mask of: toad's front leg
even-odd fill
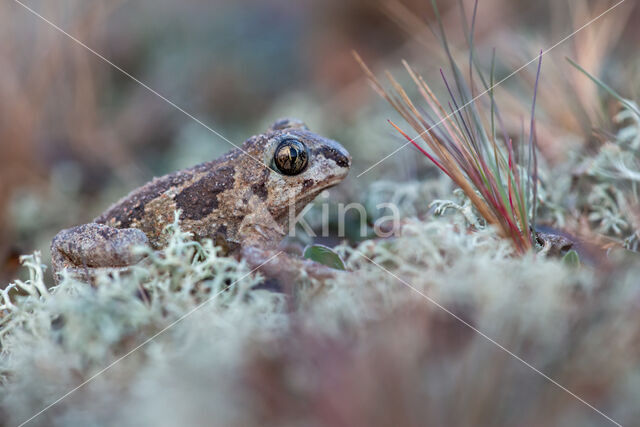
[[[134,253],[133,247],[149,244],[148,238],[141,230],[133,228],[119,229],[102,224],[90,223],[63,230],[56,235],[52,242],[51,248],[54,277],[57,283],[59,279],[59,274],[64,268],[87,281],[96,270],[108,268],[123,268],[139,262],[144,255]]]

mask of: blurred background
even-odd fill
[[[312,130],[341,141],[354,157],[353,173],[333,194],[336,199],[353,200],[368,186],[382,179],[407,183],[435,172],[425,159],[408,147],[358,178],[360,173],[404,143],[385,119],[399,119],[396,114],[371,90],[351,52],[355,49],[379,76],[387,68],[403,82],[409,81],[399,62],[406,58],[430,83],[443,90],[438,70],[446,65],[441,46],[427,24],[435,19],[429,0],[184,0],[29,1],[24,4],[237,144],[262,131],[278,117],[293,116],[304,120]],[[231,148],[229,144],[14,1],[0,3],[0,283],[16,277],[19,255],[41,249],[47,261],[49,240],[62,228],[89,221],[123,195],[154,177],[217,157]],[[610,129],[613,104],[564,60],[567,55],[629,97],[636,99],[640,89],[638,48],[640,13],[636,0],[628,0],[545,55],[537,111],[539,146],[546,162],[559,165],[571,152],[597,143],[596,129]],[[475,31],[477,56],[488,71],[495,47],[497,79],[505,77],[616,3],[608,0],[529,1],[480,0]],[[530,108],[535,62],[496,89],[509,130],[517,133]],[[469,55],[461,19],[471,18],[473,0],[437,2],[455,55]]]

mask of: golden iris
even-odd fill
[[[288,139],[281,142],[276,148],[274,156],[274,161],[275,165],[280,172],[285,175],[296,175],[302,172],[308,164],[308,154],[307,147],[301,142],[295,139]]]

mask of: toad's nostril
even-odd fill
[[[338,165],[342,167],[350,167],[351,165],[351,158],[349,154],[348,154],[345,150],[343,155],[341,152],[341,159],[337,160]]]
[[[352,160],[350,155],[346,149],[344,149],[340,144],[336,149],[337,152],[336,161],[337,164],[342,167],[349,167],[351,166],[351,162]]]
[[[321,155],[328,159],[333,160],[337,166],[345,168],[349,168],[351,164],[351,158],[348,152],[338,144],[332,145],[326,145],[321,147],[319,151]]]

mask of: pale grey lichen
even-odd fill
[[[430,416],[444,417],[453,424],[484,424],[495,418],[514,424],[523,414],[508,408],[525,407],[530,424],[591,425],[601,420],[557,389],[453,317],[452,313],[581,395],[594,388],[606,392],[586,397],[622,423],[639,415],[635,402],[640,382],[629,375],[640,360],[633,338],[639,336],[636,302],[640,296],[637,284],[638,264],[621,260],[616,273],[601,280],[590,268],[570,269],[558,260],[537,256],[515,256],[512,246],[488,226],[471,232],[464,216],[456,213],[439,218],[404,218],[399,236],[338,247],[350,271],[320,283],[301,282],[294,296],[254,288],[261,280],[242,262],[221,255],[211,242],[195,243],[174,224],[169,232],[166,252],[146,251],[147,259],[128,274],[98,277],[95,287],[65,277],[57,288],[46,289],[41,262],[37,255],[24,259],[31,276],[3,293],[0,407],[7,421],[17,425],[184,316],[189,315],[35,419],[31,425],[64,426],[109,425],[322,425],[328,412],[337,411],[349,420],[366,419],[376,407],[385,411],[391,421],[416,423]],[[408,413],[393,402],[399,391],[404,402],[420,401]],[[543,410],[551,399],[558,402],[555,411]],[[492,399],[481,399],[482,411],[475,395],[491,395]],[[362,398],[362,406],[349,403]]]
[[[72,385],[86,378],[141,342],[202,305],[193,315],[207,318],[207,326],[215,336],[215,330],[224,330],[234,318],[243,317],[264,332],[279,322],[278,316],[269,316],[263,321],[265,314],[282,311],[283,295],[251,288],[262,281],[258,274],[251,274],[244,262],[218,255],[220,250],[209,241],[199,243],[192,241],[189,234],[180,230],[176,222],[167,230],[169,242],[165,251],[156,252],[144,247],[146,259],[126,274],[99,274],[93,286],[77,281],[70,275],[65,275],[58,286],[48,289],[43,281],[43,266],[38,253],[22,259],[29,272],[29,279],[12,283],[2,291],[0,338],[3,405],[15,422],[25,419],[40,406],[44,406],[70,389]],[[123,364],[136,369],[166,339],[192,339],[177,325]]]
[[[623,105],[620,113],[615,116],[613,121],[621,126],[616,133],[607,134],[609,139],[602,142],[595,153],[585,150],[578,153],[570,153],[567,163],[552,168],[542,162],[540,169],[539,204],[538,214],[541,220],[561,228],[568,227],[578,228],[583,218],[587,220],[592,230],[630,250],[637,250],[637,236],[640,231],[640,135],[640,118],[634,108],[635,104],[628,100],[629,106]]]
[[[466,221],[467,224],[475,229],[485,228],[486,222],[479,213],[469,198],[464,193],[461,189],[456,189],[452,192],[457,201],[438,199],[434,200],[429,204],[429,208],[433,209],[434,216],[442,216],[446,214],[449,209],[462,215]]]
[[[592,179],[594,183],[587,197],[589,212],[588,218],[597,225],[597,230],[605,234],[615,237],[622,237],[623,241],[627,248],[632,249],[634,237],[640,230],[640,118],[637,113],[637,105],[629,100],[630,106],[623,105],[621,112],[613,119],[622,126],[617,132],[613,141],[607,142],[601,147],[597,155],[589,161],[586,173]]]

